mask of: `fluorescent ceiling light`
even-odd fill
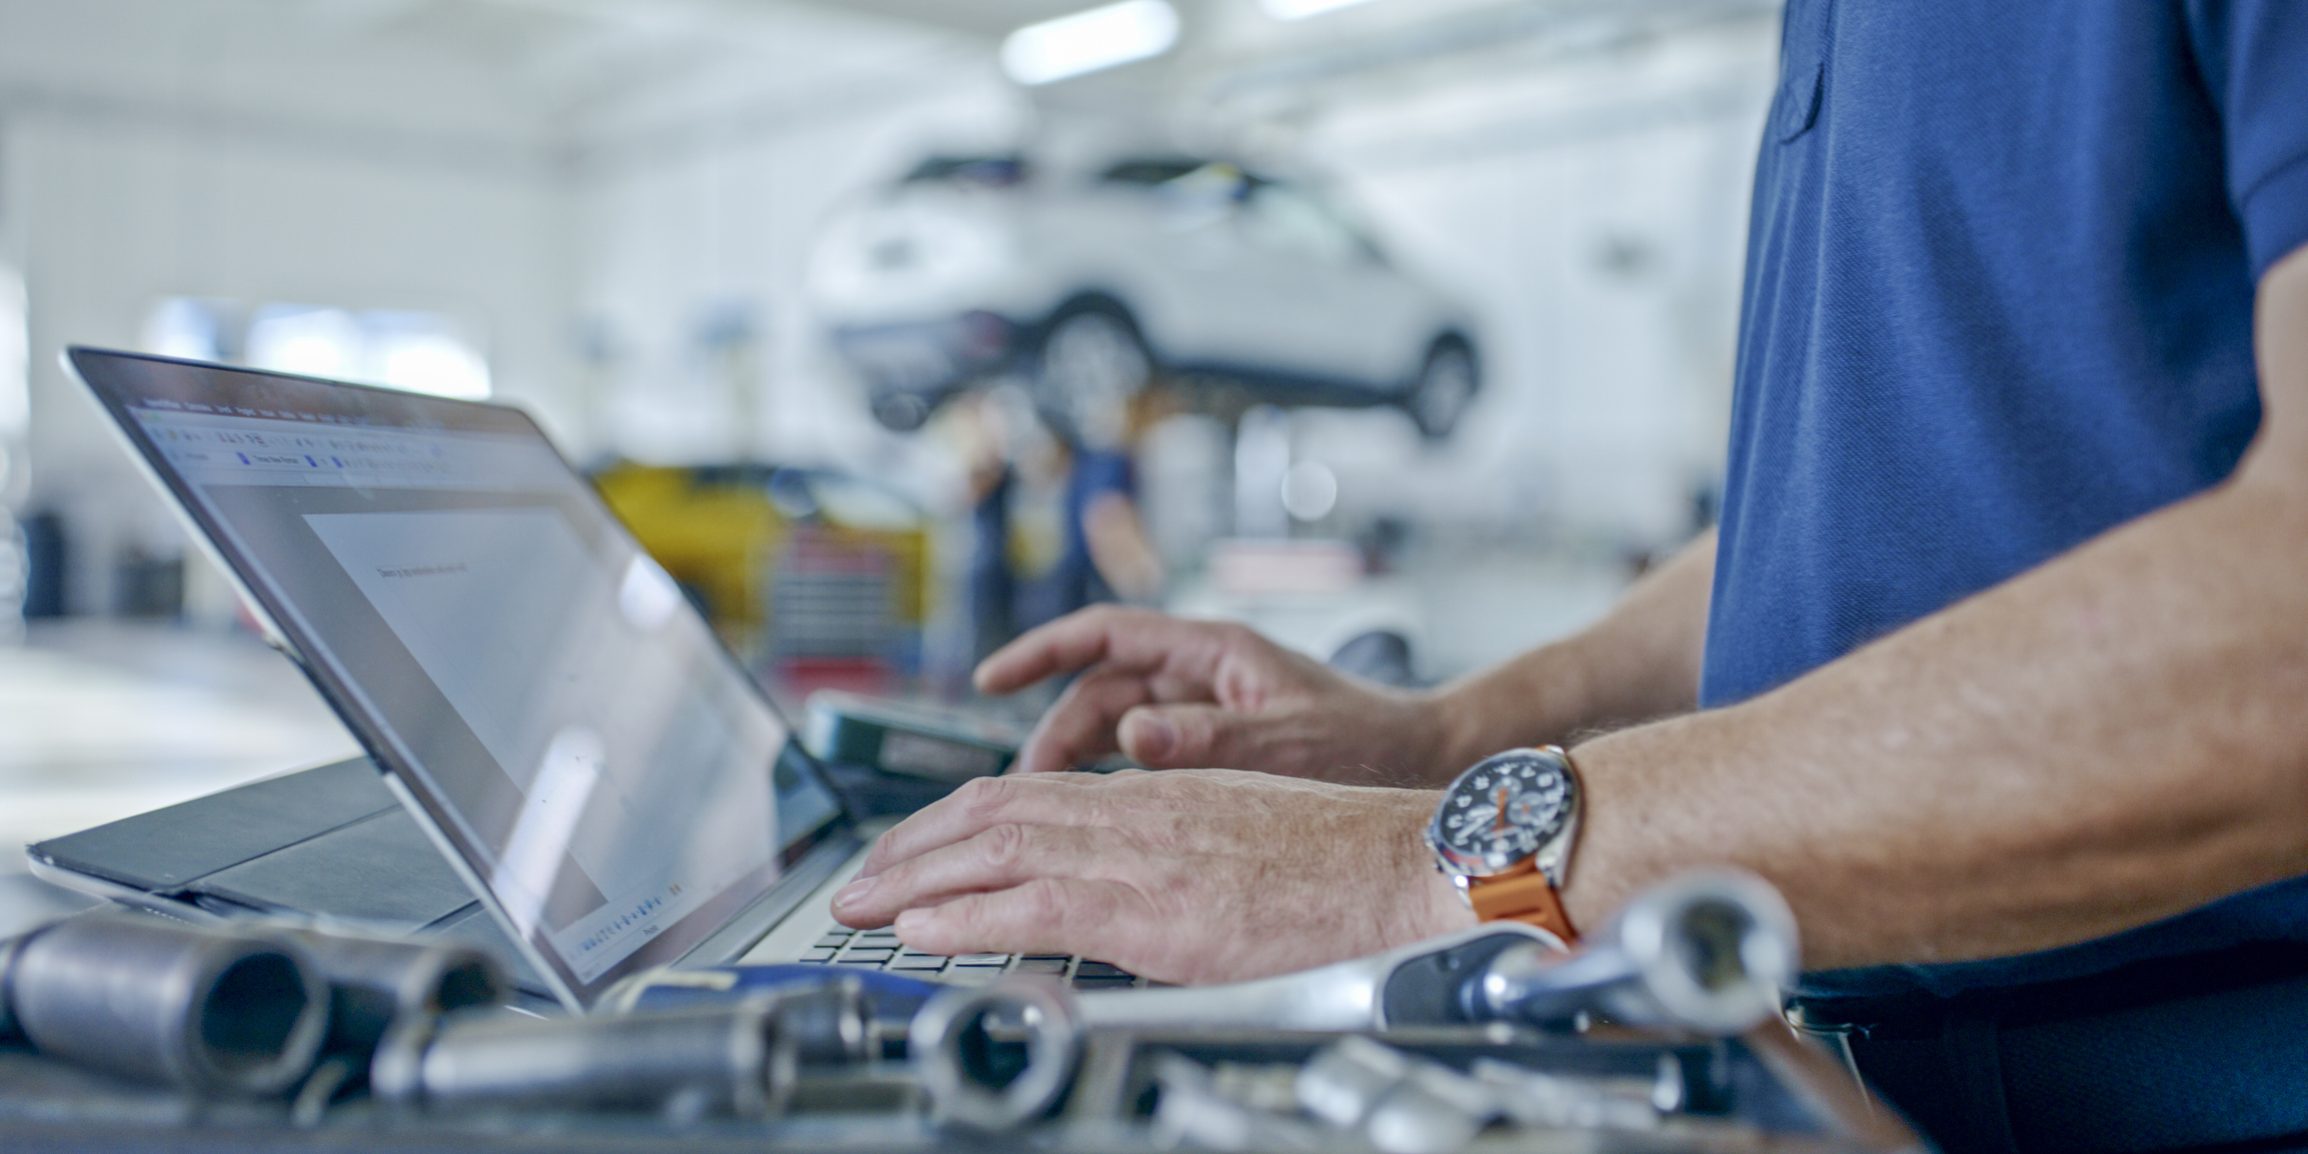
[[[1261,0],[1261,5],[1270,16],[1282,20],[1297,20],[1368,2],[1368,0]]]
[[[1041,85],[1157,56],[1169,50],[1177,41],[1180,21],[1176,9],[1166,0],[1128,0],[1017,29],[1006,39],[1000,52],[1004,69],[1013,80],[1026,85]]]

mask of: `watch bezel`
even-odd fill
[[[1580,782],[1567,756],[1558,749],[1547,747],[1511,750],[1487,757],[1464,770],[1449,786],[1430,821],[1427,837],[1440,868],[1447,874],[1464,879],[1494,878],[1537,868],[1552,875],[1560,869],[1559,848],[1574,829],[1580,805]],[[1444,822],[1455,801],[1473,778],[1485,771],[1509,766],[1517,767],[1534,762],[1544,764],[1558,774],[1564,784],[1563,800],[1539,832],[1535,848],[1528,854],[1491,852],[1471,856],[1453,847],[1446,836]]]

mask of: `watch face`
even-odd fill
[[[1536,751],[1516,751],[1488,758],[1463,774],[1446,793],[1429,837],[1446,868],[1466,876],[1483,877],[1509,872],[1531,862],[1545,844],[1563,830],[1572,810],[1573,782],[1557,755]]]

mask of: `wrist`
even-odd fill
[[[1588,927],[1603,924],[1622,901],[1631,896],[1622,886],[1627,860],[1628,815],[1614,771],[1622,769],[1613,738],[1605,737],[1565,751],[1578,771],[1581,791],[1581,813],[1577,839],[1572,851],[1576,867],[1567,870],[1558,895],[1573,926]]]
[[[1439,737],[1434,755],[1439,781],[1446,781],[1483,758],[1513,748],[1568,743],[1568,736],[1585,723],[1587,679],[1578,637],[1545,647],[1513,663],[1457,681],[1429,693]]]
[[[1431,867],[1423,871],[1419,892],[1424,927],[1414,940],[1421,940],[1473,927],[1479,920],[1468,900],[1463,886],[1444,872]]]
[[[1440,791],[1405,791],[1404,829],[1408,853],[1407,874],[1409,903],[1407,913],[1411,921],[1401,941],[1421,940],[1474,926],[1478,920],[1459,883],[1441,869],[1426,834],[1436,809],[1445,797]]]
[[[1484,699],[1484,683],[1480,678],[1453,683],[1428,692],[1425,711],[1430,719],[1426,769],[1433,785],[1446,784],[1476,761],[1496,750],[1489,749],[1489,732],[1496,728],[1495,720],[1486,717],[1491,711]]]

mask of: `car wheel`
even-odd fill
[[[1406,399],[1405,408],[1423,436],[1438,440],[1449,436],[1478,391],[1479,379],[1473,351],[1463,344],[1454,341],[1438,344],[1429,355],[1420,375]]]
[[[1149,386],[1154,376],[1154,362],[1134,324],[1119,312],[1103,308],[1085,308],[1065,313],[1053,322],[1041,342],[1035,377],[1036,396],[1044,411],[1065,424],[1075,434],[1105,442],[1118,440],[1128,404]]]
[[[875,391],[869,401],[871,413],[879,424],[892,432],[907,433],[920,429],[927,421],[930,414],[930,406],[924,398],[910,393],[895,391]]]

